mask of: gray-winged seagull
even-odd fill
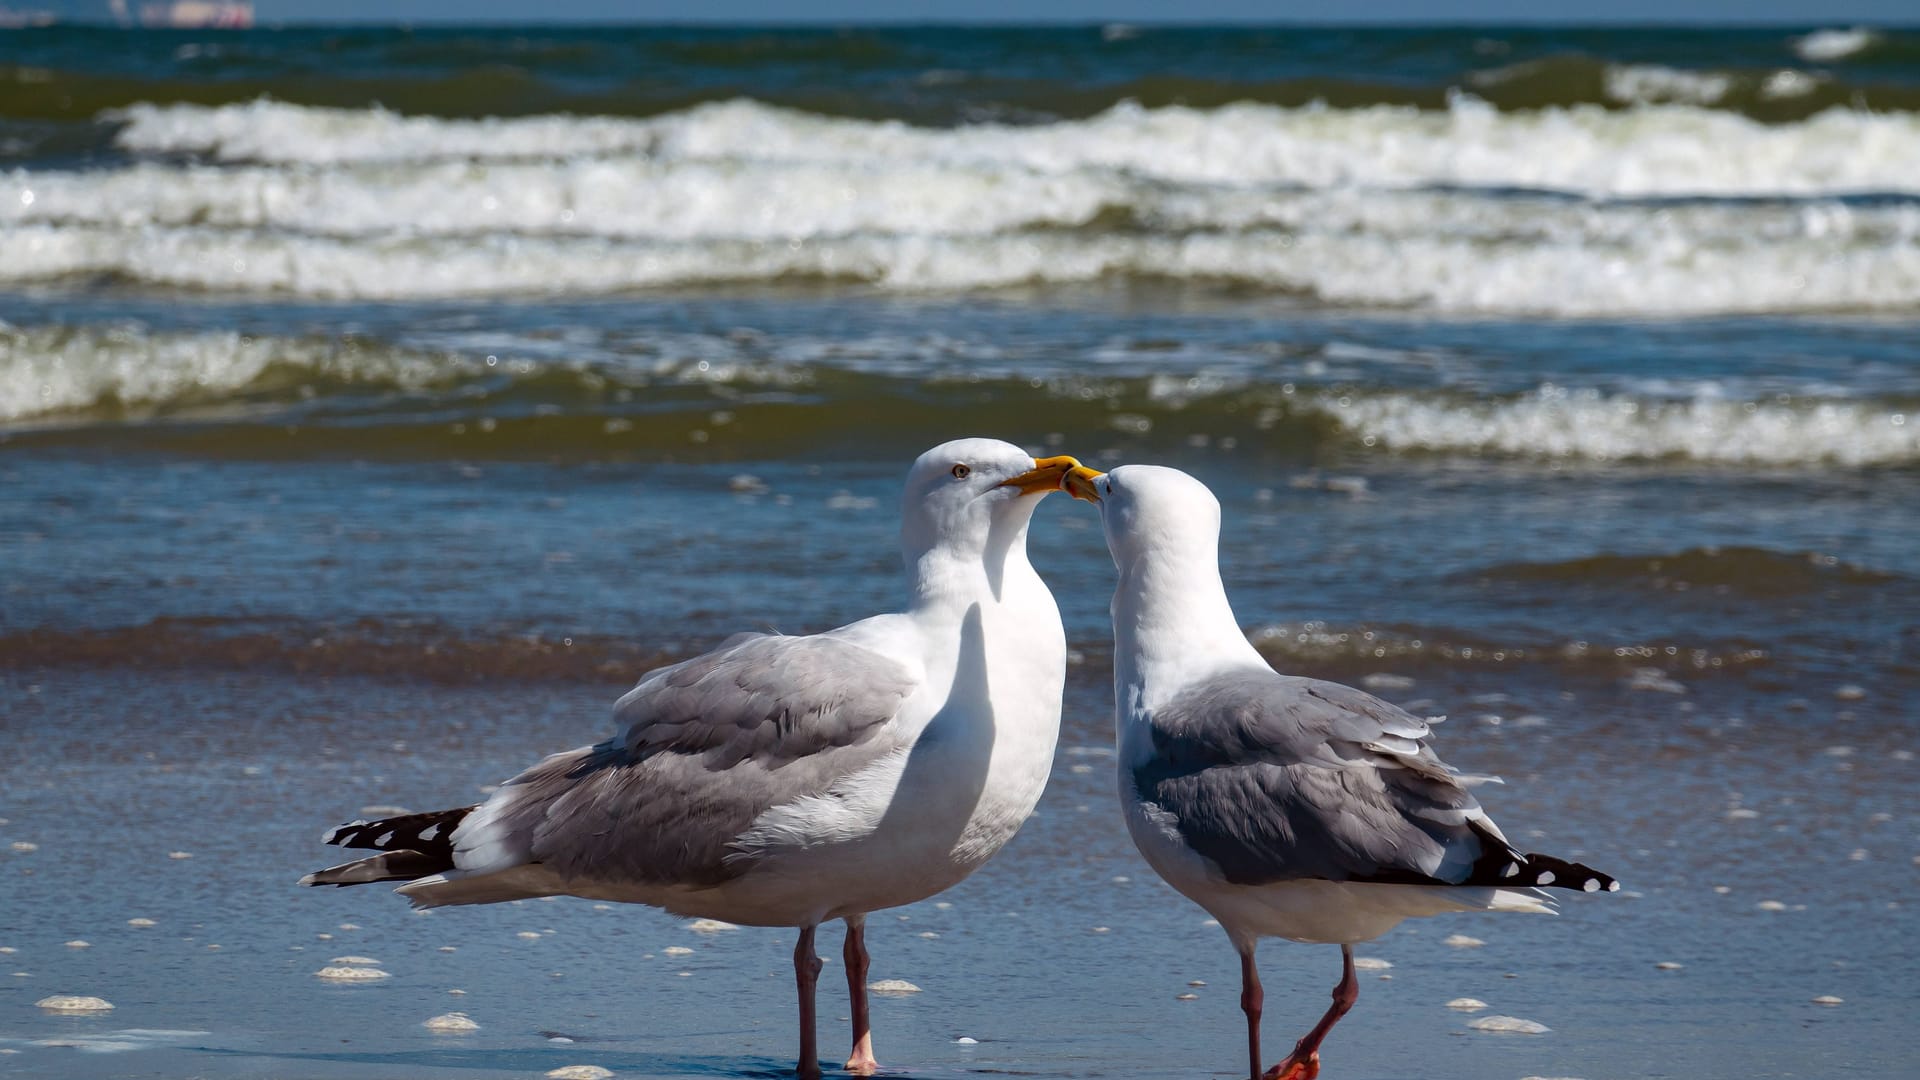
[[[903,500],[902,539],[911,595],[907,608],[815,635],[744,634],[699,657],[650,672],[614,706],[619,735],[597,745],[558,754],[519,774],[478,806],[354,823],[332,830],[325,842],[383,853],[309,874],[302,884],[342,886],[393,880],[416,907],[489,903],[556,894],[646,904],[686,915],[800,930],[794,957],[800,1011],[800,1075],[820,1076],[814,1029],[817,924],[842,918],[854,1040],[848,1070],[875,1070],[868,1016],[863,921],[867,913],[920,900],[960,882],[1009,840],[1035,807],[1050,771],[1061,712],[1066,644],[1058,609],[1025,552],[1030,515],[1076,461],[1064,456],[1037,460],[1004,441],[966,438],[933,448],[911,466]]]
[[[1358,998],[1351,945],[1383,935],[1407,917],[1471,910],[1551,912],[1546,886],[1589,892],[1618,889],[1615,879],[1583,865],[1514,849],[1467,788],[1488,778],[1460,775],[1426,746],[1429,723],[1369,694],[1340,684],[1277,674],[1249,643],[1231,609],[1218,568],[1219,504],[1205,485],[1179,470],[1130,464],[1104,474],[1079,466],[1063,482],[1068,491],[1098,504],[1119,577],[1112,603],[1119,789],[1127,826],[1141,854],[1164,879],[1215,917],[1240,955],[1250,1077],[1261,1078],[1259,1034],[1263,997],[1254,954],[1261,936],[1342,945],[1343,973],[1328,1011],[1285,1060],[1265,1072],[1266,1080],[1310,1080],[1318,1074],[1320,1042]]]

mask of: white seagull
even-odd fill
[[[815,635],[739,634],[708,654],[648,673],[613,709],[620,733],[597,745],[557,754],[519,774],[480,805],[355,823],[331,830],[325,842],[383,853],[309,874],[302,884],[342,886],[393,880],[417,908],[561,895],[652,905],[680,914],[752,925],[796,927],[801,1077],[821,1076],[815,1038],[816,926],[843,918],[853,1040],[847,1070],[868,1074],[876,1068],[868,1019],[863,921],[869,912],[915,902],[955,885],[1000,849],[1034,810],[1050,771],[1061,713],[1066,644],[1057,606],[1026,554],[1029,521],[1038,503],[1078,462],[1066,456],[1037,459],[997,439],[964,439],[937,446],[917,459],[906,479],[901,535],[911,595],[907,608]]]
[[[1240,955],[1250,1077],[1262,1077],[1259,1031],[1263,994],[1254,959],[1263,936],[1342,946],[1343,974],[1328,1011],[1285,1060],[1265,1072],[1266,1080],[1310,1080],[1319,1073],[1318,1045],[1358,998],[1351,945],[1382,935],[1406,918],[1455,911],[1552,912],[1542,885],[1587,892],[1618,889],[1615,879],[1583,865],[1514,849],[1467,788],[1490,778],[1459,775],[1428,748],[1429,722],[1350,686],[1276,673],[1244,636],[1229,604],[1218,568],[1219,504],[1205,485],[1177,469],[1130,464],[1104,474],[1078,467],[1063,482],[1068,491],[1098,504],[1119,577],[1111,608],[1115,637],[1115,717],[1120,797],[1129,832],[1144,858],[1164,879],[1215,917]]]

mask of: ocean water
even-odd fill
[[[1020,30],[340,29],[211,34],[49,29],[0,36],[0,950],[0,1071],[25,1077],[532,1076],[575,1063],[640,1077],[778,1075],[794,1047],[789,936],[764,929],[700,933],[661,913],[565,900],[416,915],[382,889],[300,891],[297,876],[333,860],[319,833],[370,808],[458,806],[544,754],[604,737],[610,703],[644,671],[746,629],[817,630],[900,603],[894,507],[906,462],[945,437],[984,433],[1096,463],[1171,462],[1209,481],[1225,509],[1224,571],[1246,630],[1279,669],[1348,681],[1447,720],[1436,746],[1454,764],[1507,777],[1482,797],[1514,839],[1618,874],[1623,895],[1569,898],[1560,916],[1427,919],[1370,944],[1360,1004],[1324,1047],[1330,1077],[1912,1077],[1920,813],[1920,33],[1893,30],[1173,29],[1113,25]],[[875,1004],[879,1058],[902,1076],[1232,1077],[1243,1063],[1233,950],[1133,854],[1111,796],[1109,564],[1089,508],[1053,499],[1037,515],[1033,554],[1060,601],[1072,650],[1061,751],[1040,813],[996,861],[946,896],[873,919],[874,974],[923,987]],[[1274,1053],[1311,1025],[1338,973],[1333,950],[1272,942],[1262,952]],[[821,995],[823,1050],[838,1051],[845,1003],[831,956]],[[391,978],[343,986],[313,976],[337,956],[372,957]],[[106,997],[112,1013],[58,1016],[34,1005],[56,992]],[[1490,1034],[1467,1025],[1490,1012],[1541,1022],[1544,1035]],[[458,1009],[480,1029],[439,1035],[421,1023]]]

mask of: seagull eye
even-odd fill
[[[967,464],[955,464],[951,470],[951,475],[958,480],[963,480],[970,476],[972,470]]]

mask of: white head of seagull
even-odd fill
[[[1100,505],[1109,549],[1120,575],[1111,607],[1116,636],[1117,685],[1151,700],[1204,671],[1251,664],[1265,671],[1267,664],[1241,632],[1224,589],[1217,560],[1222,508],[1207,486],[1181,470],[1151,465],[1125,465],[1101,475],[1083,467],[1071,473],[1064,486],[1078,497],[1091,499]]]
[[[922,454],[909,470],[903,495],[901,536],[904,559],[915,588],[917,605],[977,588],[981,572],[995,595],[1000,593],[1007,558],[1011,554],[1023,559],[1028,525],[1040,500],[1022,497],[1058,489],[1061,475],[1079,463],[1068,456],[1036,459],[1010,443],[986,438],[963,438],[939,445]]]

